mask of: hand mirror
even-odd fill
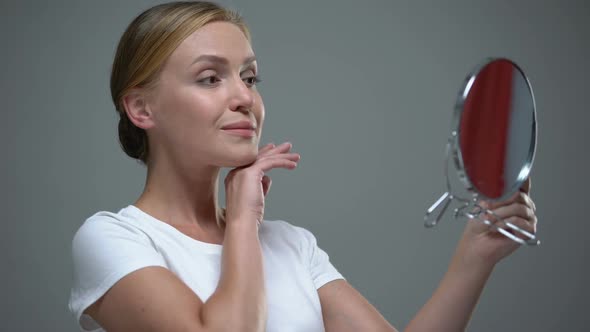
[[[535,103],[532,88],[522,69],[509,59],[501,58],[491,58],[476,67],[466,78],[460,90],[454,111],[450,136],[447,143],[445,169],[447,191],[427,210],[425,217],[425,227],[432,227],[437,224],[453,200],[459,201],[460,206],[454,210],[455,218],[462,216],[483,222],[514,241],[523,244],[536,245],[540,243],[534,235],[498,217],[491,211],[484,208],[477,203],[481,200],[492,201],[505,200],[517,192],[528,177],[532,166],[535,153],[537,132]],[[448,164],[451,157],[454,162],[458,183],[463,185],[464,196],[460,196],[457,190],[452,191]],[[486,220],[483,215],[495,216],[495,221]]]

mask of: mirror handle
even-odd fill
[[[458,214],[468,218],[472,221],[477,222],[481,222],[491,228],[512,240],[520,244],[524,244],[532,246],[540,245],[540,242],[535,235],[499,217],[491,210],[482,208],[482,207],[478,205],[475,207],[479,208],[479,211],[474,213],[464,212]],[[526,237],[526,239],[522,239],[503,228],[498,226],[498,224],[503,224],[510,228],[514,231]],[[495,217],[496,221],[494,222],[484,218],[485,219],[479,218],[484,212]]]
[[[454,197],[447,191],[441,195],[441,196],[427,211],[424,218],[426,228],[427,227],[434,227],[440,220],[450,204]],[[442,208],[438,209],[441,204],[443,204]],[[438,210],[437,214],[434,212]]]

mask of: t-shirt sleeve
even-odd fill
[[[309,270],[315,286],[318,289],[330,281],[338,279],[345,279],[332,264],[329,259],[329,255],[318,246],[316,237],[311,232],[306,229],[301,227],[297,227],[303,235],[302,248],[304,259],[309,263]]]
[[[97,300],[119,280],[128,274],[141,268],[149,266],[159,266],[166,267],[164,259],[153,246],[149,237],[136,227],[108,216],[95,216],[86,220],[76,233],[72,242],[73,272],[73,284],[70,295],[69,308],[78,321],[82,331],[91,331],[101,327],[88,315],[83,315],[83,311]]]

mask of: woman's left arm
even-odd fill
[[[436,331],[440,332],[451,331],[464,331],[487,280],[492,272],[493,268],[500,260],[514,252],[521,245],[512,240],[479,221],[470,220],[467,224],[448,269],[439,286],[431,298],[407,326],[406,331]],[[529,177],[520,190],[506,201],[491,204],[483,202],[482,206],[493,211],[495,215],[535,235],[537,220],[535,213],[536,208],[529,196],[531,182]],[[525,238],[511,231],[514,235],[524,239]],[[500,228],[511,230],[498,224]]]
[[[520,245],[484,224],[476,221],[468,221],[447,271],[433,295],[405,328],[405,332],[420,331],[453,332],[464,331],[485,285],[495,265],[503,258],[515,251]],[[397,331],[364,298],[345,281],[333,281],[319,289],[320,298],[326,331]],[[537,219],[535,213],[535,206],[528,194],[530,190],[530,178],[523,185],[520,192],[503,202],[492,204],[481,203],[487,208],[491,210],[499,217],[531,233],[535,234]]]

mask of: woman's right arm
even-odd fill
[[[235,223],[227,225],[222,256],[222,271],[217,289],[206,302],[202,301],[189,287],[170,271],[162,267],[146,267],[131,273],[119,280],[102,298],[87,309],[86,313],[92,316],[106,331],[263,331],[266,323],[266,312],[263,282],[262,256],[255,222]]]
[[[300,157],[294,153],[288,153],[292,146],[288,143],[277,146],[269,145],[261,149],[255,162],[245,167],[239,167],[229,172],[225,182],[226,190],[226,215],[220,279],[216,291],[204,302],[183,282],[170,271],[162,267],[145,267],[129,274],[118,281],[96,302],[85,311],[107,331],[237,331],[264,331],[267,315],[262,252],[258,236],[258,225],[262,222],[264,210],[264,198],[270,186],[270,178],[263,174],[273,168],[295,168]]]

